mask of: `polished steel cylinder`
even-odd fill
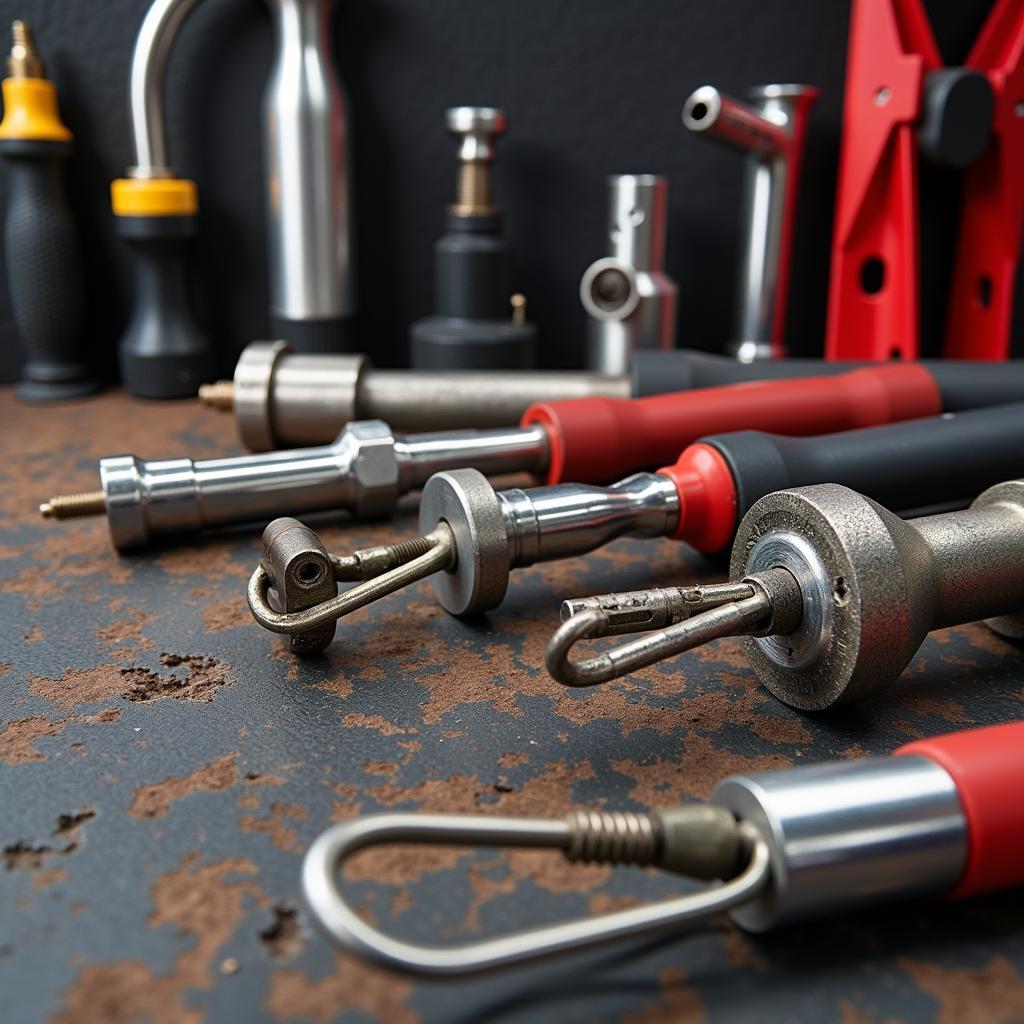
[[[898,756],[805,766],[785,771],[733,776],[722,781],[712,793],[711,802],[729,809],[741,820],[753,824],[771,850],[771,882],[755,899],[731,912],[734,919],[745,929],[757,932],[812,917],[821,918],[897,898],[905,899],[952,890],[966,867],[968,851],[967,822],[953,780],[941,766],[922,756]]]
[[[284,342],[256,342],[246,347],[236,366],[231,399],[243,444],[254,451],[331,442],[350,420],[381,419],[404,430],[436,430],[497,427],[517,424],[525,410],[535,402],[592,396],[630,397],[630,378],[576,372],[532,371],[504,371],[500,374],[469,371],[402,371],[373,369],[367,357],[361,355],[293,353]]]
[[[272,316],[289,321],[331,320],[350,316],[355,310],[351,269],[351,214],[349,190],[349,141],[345,98],[333,65],[329,31],[333,0],[268,0],[275,26],[276,54],[264,98],[264,144]]]
[[[682,119],[687,130],[748,153],[744,192],[737,309],[733,354],[743,362],[784,356],[785,315],[799,179],[809,114],[820,93],[812,86],[771,84],[754,88],[749,92],[750,104],[743,103],[708,85],[697,89],[685,102]]]
[[[346,510],[358,516],[378,516],[392,512],[400,495],[422,486],[436,471],[469,466],[491,476],[520,471],[542,473],[548,462],[547,435],[541,427],[396,436],[380,421],[369,420],[350,424],[332,445],[238,457],[197,461],[187,458],[145,461],[129,455],[101,459],[100,476],[112,541],[118,549],[139,548],[164,535],[198,532],[227,525],[335,509]]]
[[[584,274],[580,286],[581,301],[587,314],[587,366],[592,371],[608,375],[628,374],[633,351],[638,348],[671,348],[675,345],[677,286],[664,270],[668,209],[668,180],[658,175],[614,175],[609,177],[608,256],[593,263]]]
[[[585,554],[621,536],[649,538],[671,534],[679,521],[679,501],[674,482],[657,473],[640,473],[607,488],[577,484],[560,484],[528,489],[508,489],[497,493],[506,526],[509,568],[525,567],[540,562]]]

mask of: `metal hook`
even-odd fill
[[[433,574],[453,567],[455,556],[454,538],[447,524],[441,522],[436,529],[423,537],[396,544],[365,549],[344,557],[328,555],[336,582],[360,581],[357,586],[303,610],[291,612],[276,612],[268,602],[268,592],[275,582],[262,562],[250,577],[247,593],[248,605],[255,620],[268,631],[283,634],[299,634],[333,621]]]
[[[545,656],[546,667],[553,679],[568,686],[583,687],[603,683],[726,636],[759,635],[769,632],[787,633],[796,626],[801,614],[800,591],[794,578],[786,569],[773,569],[737,582],[688,588],[669,588],[563,601],[561,612],[563,623],[550,639]],[[573,647],[582,640],[651,630],[657,631],[611,648],[589,658],[573,661],[570,656]]]
[[[649,814],[614,814],[579,812],[562,821],[453,815],[383,814],[332,826],[317,838],[307,852],[303,865],[303,889],[312,914],[331,938],[345,948],[375,962],[416,973],[449,975],[481,971],[637,934],[698,921],[750,900],[766,886],[771,875],[769,849],[752,824],[737,821],[729,811],[710,805],[695,805]],[[653,864],[696,877],[729,879],[691,894],[632,909],[519,932],[498,938],[450,947],[423,946],[392,938],[363,920],[347,903],[338,885],[341,863],[359,850],[385,843],[445,844],[560,849],[569,860],[605,863]]]

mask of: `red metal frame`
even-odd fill
[[[919,353],[918,209],[916,124],[921,114],[926,74],[943,65],[921,0],[854,0],[851,22],[825,352],[827,359],[914,359]],[[997,360],[1008,357],[1014,283],[1024,214],[1024,115],[1024,51],[1024,0],[997,0],[965,64],[986,74],[996,97],[992,139],[983,156],[966,171],[962,219],[948,314],[945,354],[950,357]]]

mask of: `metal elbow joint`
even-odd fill
[[[668,180],[660,175],[638,175],[614,175],[608,178],[609,196],[608,256],[595,261],[584,273],[580,286],[580,299],[588,316],[587,369],[610,376],[628,374],[634,350],[645,348],[671,349],[675,345],[677,286],[664,270],[668,204]]]
[[[748,153],[744,205],[738,309],[733,354],[743,362],[783,356],[786,303],[799,180],[809,114],[820,93],[817,88],[806,85],[767,84],[750,90],[751,105],[741,102],[710,86],[701,86],[687,99],[682,112],[683,125],[690,131]]]

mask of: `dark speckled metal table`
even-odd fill
[[[936,1020],[943,1024],[1024,1020],[1024,894],[1017,892],[963,903],[901,906],[762,937],[747,937],[726,923],[654,942],[622,945],[468,981],[412,981],[338,954],[312,930],[299,898],[299,865],[304,846],[329,822],[384,808],[558,815],[574,804],[639,809],[702,796],[731,771],[883,752],[913,738],[1021,716],[1024,653],[976,625],[936,633],[886,698],[830,719],[803,718],[756,688],[735,643],[722,642],[596,692],[567,692],[551,682],[540,665],[562,596],[710,577],[715,568],[672,543],[619,542],[593,557],[520,571],[502,608],[474,622],[456,621],[434,607],[425,586],[351,617],[325,657],[301,664],[248,619],[243,590],[258,553],[258,528],[124,559],[113,552],[102,521],[46,523],[34,511],[51,492],[94,488],[97,457],[129,450],[146,457],[237,452],[231,421],[190,404],[142,404],[114,394],[49,410],[18,406],[7,391],[2,396],[0,607],[2,611],[0,773],[3,784],[0,967],[3,1021],[91,1024],[234,1022],[525,1022],[786,1021],[822,1024]],[[592,913],[683,890],[685,882],[661,874],[571,866],[544,852],[393,849],[361,854],[348,873],[357,901],[372,920],[419,941],[494,934],[509,927]],[[409,515],[390,525],[352,524],[323,516],[324,537],[335,551],[393,538],[416,525]]]

